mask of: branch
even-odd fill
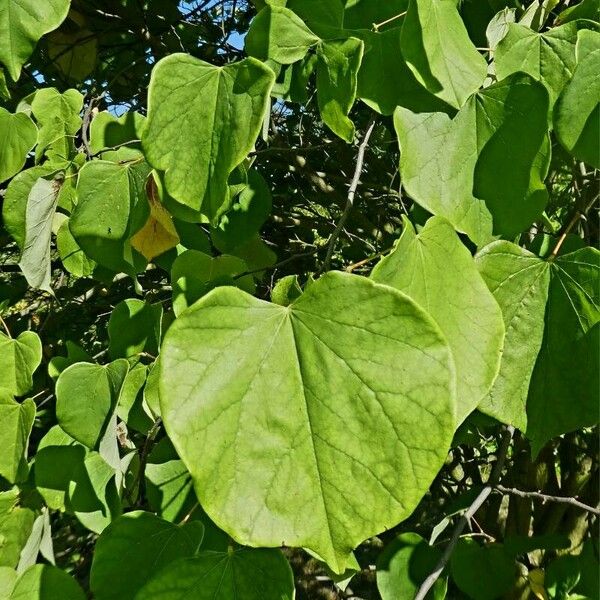
[[[566,497],[547,495],[539,492],[531,491],[525,491],[514,488],[507,488],[500,485],[496,485],[495,490],[503,494],[514,495],[523,498],[539,499],[543,502],[551,502],[571,505],[580,509],[591,513],[600,516],[600,509],[590,506],[579,501],[573,497]]]
[[[346,206],[336,227],[329,240],[327,252],[323,265],[319,272],[328,270],[335,247],[344,226],[348,218],[354,203],[355,194],[359,184],[364,162],[364,157],[368,143],[376,122],[376,117],[372,116],[363,139],[359,147],[354,175],[348,191]]]
[[[584,217],[598,199],[599,195],[596,195],[583,210],[577,210],[565,228],[553,250],[552,251],[548,260],[551,262],[555,260],[564,242],[571,231],[582,217]]]
[[[442,573],[447,564],[458,541],[464,529],[471,519],[487,499],[493,490],[501,476],[507,454],[514,432],[514,428],[510,426],[506,428],[497,455],[497,459],[488,483],[481,491],[466,511],[464,512],[456,525],[451,538],[444,552],[433,571],[424,581],[415,595],[414,600],[424,600],[428,593]]]

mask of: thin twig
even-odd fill
[[[497,482],[501,477],[508,450],[514,433],[514,428],[509,425],[505,430],[497,455],[497,459],[488,483],[481,491],[466,511],[461,516],[455,527],[451,538],[444,552],[433,571],[424,581],[415,595],[414,600],[424,600],[431,589],[444,570],[461,535],[464,529],[471,519],[487,499],[495,487],[497,489]]]
[[[386,254],[394,248],[392,247],[386,249],[376,253],[362,260],[352,264],[346,267],[344,271],[351,273],[356,269],[367,264],[372,261]]]
[[[141,142],[140,138],[127,141],[123,142],[110,147],[103,148],[100,150],[90,155],[90,158],[93,158],[99,155],[109,151],[114,151],[126,146],[139,143]]]
[[[2,325],[6,332],[9,338],[12,338],[11,334],[6,323],[2,317],[1,315],[0,317],[0,324]]]
[[[380,28],[396,20],[403,17],[407,14],[408,11],[404,11],[387,19],[379,23],[374,23],[372,28],[375,32],[379,31]]]
[[[496,485],[495,490],[503,494],[514,495],[523,498],[539,499],[543,502],[549,502],[566,504],[571,505],[580,509],[591,513],[600,516],[600,509],[590,506],[579,501],[573,497],[565,497],[548,495],[534,491],[525,491],[514,488],[507,488],[500,485]]]
[[[137,488],[138,488],[136,505],[141,507],[144,500],[145,494],[145,471],[149,453],[160,430],[162,425],[162,421],[159,417],[151,427],[148,433],[140,454],[140,463],[137,475],[132,489],[135,489],[137,482]]]
[[[349,188],[348,192],[346,205],[338,223],[330,238],[328,245],[327,253],[320,272],[328,270],[335,247],[340,235],[349,216],[351,210],[354,204],[354,200],[359,183],[363,168],[365,154],[368,143],[376,122],[376,118],[374,115],[370,120],[364,137],[359,147],[354,175]]]
[[[564,242],[569,234],[581,218],[586,215],[596,201],[597,201],[600,196],[596,195],[583,210],[577,210],[574,214],[561,235],[550,255],[547,261],[551,262],[555,260]]]

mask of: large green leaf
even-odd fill
[[[458,230],[465,233],[478,245],[489,241],[493,233],[514,237],[541,215],[547,199],[547,192],[543,182],[548,167],[547,122],[548,94],[543,85],[524,74],[516,74],[485,89],[471,97],[454,118],[442,113],[415,113],[400,107],[396,109],[394,120],[402,154],[400,164],[403,186],[414,200],[433,214],[443,216]]]
[[[147,581],[162,569],[177,559],[194,556],[202,541],[203,529],[202,524],[195,520],[184,526],[177,526],[150,513],[142,511],[134,511],[118,518],[105,529],[96,544],[90,578],[90,586],[96,600],[132,600]]]
[[[335,134],[348,142],[352,142],[354,137],[354,125],[348,116],[356,97],[358,71],[362,60],[364,44],[360,39],[350,37],[344,40],[323,41],[317,48],[318,63],[317,70],[317,94],[320,114],[323,121]]]
[[[278,6],[265,6],[259,13],[253,21],[245,39],[245,49],[248,54],[262,60],[269,58],[281,64],[291,64],[303,58],[310,48],[316,45],[321,39],[314,34],[296,14],[287,8]]]
[[[12,114],[0,106],[0,135],[2,142],[0,145],[0,183],[12,177],[21,170],[25,162],[27,155],[36,143],[37,133],[37,128],[29,116],[22,112]],[[0,0],[0,11],[2,5]]]
[[[36,288],[51,292],[51,241],[52,227],[58,200],[58,196],[63,180],[59,178],[46,178],[40,177],[33,185],[27,199],[25,214],[25,236],[19,265],[30,286]]]
[[[570,80],[576,65],[575,48],[578,30],[581,24],[574,22],[559,27],[553,28],[546,32],[539,33],[520,23],[508,23],[507,33],[497,46],[495,54],[495,68],[498,78],[502,79],[516,72],[525,72],[545,84],[549,92],[551,110],[566,83]]]
[[[14,340],[0,331],[0,389],[5,389],[8,393],[18,396],[26,394],[33,386],[33,374],[41,362],[42,356],[42,345],[39,337],[35,332],[27,331],[22,333]]]
[[[242,548],[225,552],[210,551],[201,552],[197,557],[177,560],[161,571],[135,595],[135,600],[176,600],[183,597],[193,597],[198,600],[293,600],[294,594],[293,575],[286,559],[279,550]]]
[[[421,536],[415,533],[403,533],[387,545],[379,557],[377,563],[377,587],[383,600],[413,600],[420,586],[426,578],[434,569],[441,555],[441,551],[435,547],[429,546]],[[431,600],[444,600],[448,581],[444,578],[440,578],[436,582],[432,592],[427,597]]]
[[[470,253],[462,243],[451,225],[444,218],[432,217],[418,235],[411,224],[405,219],[405,228],[392,253],[384,258],[374,269],[371,276],[377,282],[392,286],[407,294],[433,317],[446,337],[453,353],[457,376],[457,425],[461,423],[476,407],[489,390],[499,370],[504,338],[504,327],[501,310],[478,271]]]
[[[298,300],[286,307],[258,300],[236,289],[225,287],[213,291],[180,316],[171,327],[163,343],[160,364],[161,414],[169,436],[194,479],[197,495],[210,518],[241,543],[260,546],[306,546],[320,556],[337,572],[343,572],[352,550],[359,542],[407,517],[421,499],[444,460],[454,428],[454,371],[449,348],[437,326],[418,305],[398,291],[349,274],[328,273],[312,284]]]
[[[600,169],[600,137],[597,133],[600,129],[600,80],[597,67],[600,54],[600,33],[589,30],[581,30],[578,35],[576,50],[577,64],[571,80],[564,90],[555,107],[554,120],[556,135],[562,145],[577,158],[586,162],[595,167]]]
[[[527,407],[528,423],[526,435],[532,440],[533,451],[537,452],[551,437],[587,426],[592,426],[598,422],[598,402],[600,350],[600,251],[591,247],[575,251],[550,263],[551,277],[545,320],[544,338],[532,377]]]
[[[32,113],[35,117],[39,127],[36,151],[36,160],[40,160],[45,152],[50,159],[55,158],[65,160],[69,159],[74,147],[74,138],[83,121],[79,115],[83,106],[83,97],[81,93],[74,89],[67,90],[62,94],[54,88],[43,88],[36,92],[31,105]]]
[[[548,264],[533,254],[509,242],[499,241],[485,247],[475,258],[482,275],[501,308],[506,328],[505,346],[499,374],[489,394],[479,406],[480,410],[504,423],[513,425],[523,431],[527,428],[526,404],[531,376],[541,344],[544,328],[544,318],[550,275]]]
[[[457,8],[455,0],[411,0],[402,28],[401,43],[403,57],[419,82],[432,93],[452,106],[459,108],[464,104],[468,97],[480,88],[487,74],[487,63],[471,41]]]
[[[77,188],[78,202],[69,221],[69,227],[73,236],[86,255],[99,264],[114,271],[132,274],[146,266],[146,260],[132,248],[129,240],[135,232],[142,228],[148,217],[149,210],[145,187],[149,169],[146,163],[133,162],[120,163],[98,160],[94,160],[85,164],[79,173]]]
[[[598,369],[600,341],[600,296],[599,291],[600,253],[594,248],[584,248],[558,258],[545,261],[507,242],[495,242],[481,251],[477,258],[481,272],[502,308],[507,329],[504,354],[499,377],[488,399],[479,408],[500,420],[522,428],[531,441],[535,454],[551,437],[594,424],[597,420]]]
[[[105,366],[83,362],[72,365],[62,372],[56,384],[56,415],[61,428],[72,437],[90,449],[98,447],[116,407],[122,385],[129,368],[128,362],[122,358]]]
[[[19,78],[21,69],[31,54],[38,40],[45,34],[57,28],[66,17],[69,10],[70,0],[45,0],[41,2],[37,0],[0,0],[0,39],[2,43],[0,47],[0,60],[4,65],[14,82]]]
[[[19,578],[8,600],[85,600],[85,594],[77,582],[66,572],[54,566],[47,564],[40,564],[29,567]]]
[[[0,454],[0,475],[12,483],[16,482],[17,477],[27,466],[27,447],[36,412],[36,406],[33,400],[29,399],[21,403],[16,402],[11,396],[0,389],[0,446],[3,450]]]
[[[227,183],[229,175],[246,157],[253,147],[268,108],[270,92],[275,78],[274,73],[253,57],[224,67],[217,67],[186,54],[172,54],[159,62],[153,69],[149,90],[148,119],[142,138],[142,143],[147,160],[157,169],[164,171],[167,190],[175,200],[214,219],[226,208],[229,201]]]

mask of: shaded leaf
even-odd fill
[[[20,576],[8,600],[59,600],[85,600],[85,594],[77,582],[64,571],[51,565],[39,564],[30,567]]]
[[[138,299],[133,298],[120,301],[112,312],[108,323],[109,345],[109,353],[112,359],[131,357],[144,352],[157,356],[161,337],[162,306],[158,304],[153,305]]]

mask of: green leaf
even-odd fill
[[[2,211],[3,225],[16,242],[22,252],[24,248],[27,227],[26,218],[28,199],[32,189],[36,182],[41,178],[48,178],[57,173],[57,168],[47,163],[40,166],[36,166],[18,173],[11,181],[8,186],[4,199]]]
[[[33,374],[40,364],[42,357],[42,345],[39,337],[35,332],[27,331],[20,334],[16,339],[10,338],[0,331],[0,388],[15,396],[21,396],[27,393],[33,386]]]
[[[377,587],[383,600],[412,600],[425,579],[434,569],[441,555],[441,551],[431,546],[419,535],[415,533],[402,533],[386,546],[377,561]],[[446,594],[447,580],[443,578],[437,580],[432,591],[426,598],[432,600],[443,600]]]
[[[123,383],[120,393],[116,412],[119,419],[127,424],[128,429],[138,431],[146,435],[151,428],[154,422],[153,416],[149,408],[145,405],[142,390],[147,378],[147,367],[139,362],[130,369]]]
[[[149,216],[149,210],[145,187],[149,169],[147,163],[131,162],[122,164],[101,160],[95,160],[85,164],[79,173],[77,188],[78,202],[69,220],[69,227],[73,236],[86,255],[97,263],[114,271],[132,274],[145,268],[146,260],[130,246],[130,237],[143,226]]]
[[[411,0],[402,28],[401,43],[403,57],[419,82],[433,94],[457,109],[462,107],[467,99],[482,85],[487,73],[487,65],[485,60],[472,43],[458,11],[455,0]]]
[[[45,152],[50,159],[54,158],[68,160],[74,149],[74,137],[81,126],[82,120],[79,115],[83,106],[83,95],[75,89],[66,90],[62,95],[56,88],[43,88],[36,92],[31,105],[31,109],[39,127],[36,151],[36,161],[40,160]]]
[[[0,147],[0,183],[9,179],[19,172],[24,165],[27,155],[36,143],[37,133],[37,128],[29,116],[22,112],[12,114],[0,106],[0,136],[2,140]],[[0,30],[1,32],[2,3],[10,0],[0,0]],[[0,32],[0,39],[3,37]]]
[[[5,491],[0,492],[0,541],[0,566],[4,566],[15,568],[18,564],[21,551],[28,539],[32,529],[34,521],[34,515],[33,511],[27,508],[23,508],[19,506],[19,491],[16,487]]]
[[[337,135],[349,143],[354,140],[354,125],[348,116],[356,98],[357,84],[357,75],[363,57],[364,43],[356,38],[350,37],[344,40],[325,41],[318,45],[317,50],[318,61],[317,72],[317,96],[321,117],[326,125]]]
[[[557,137],[563,147],[569,151],[575,157],[588,163],[596,168],[600,168],[600,138],[598,134],[600,127],[600,80],[597,76],[597,66],[600,55],[600,33],[589,30],[581,30],[578,35],[576,50],[577,64],[572,78],[557,101],[554,114],[554,124]]]
[[[26,543],[21,552],[17,572],[22,573],[37,562],[38,555],[42,554],[42,557],[47,559],[51,564],[55,564],[51,534],[51,527],[48,509],[43,506],[41,514],[38,515],[34,522],[31,533]]]
[[[532,372],[540,349],[544,330],[544,318],[551,272],[546,263],[533,254],[509,242],[499,241],[486,246],[476,257],[476,262],[482,275],[502,310],[506,331],[504,351],[498,376],[489,394],[479,406],[480,410],[504,423],[512,425],[525,432],[527,426],[527,399]]]
[[[85,594],[77,582],[64,571],[54,566],[46,564],[38,564],[27,569],[19,578],[8,600],[85,600]]]
[[[312,31],[323,39],[330,39],[343,37],[342,28],[344,24],[344,11],[343,0],[287,0],[284,5],[298,15]]]
[[[40,38],[45,34],[57,28],[67,16],[70,5],[70,0],[47,0],[43,2],[36,0],[0,0],[0,39],[4,40],[0,50],[0,60],[4,65],[14,82],[19,79],[21,69],[28,59]]]
[[[362,39],[365,45],[364,55],[358,75],[357,96],[374,110],[384,115],[391,115],[397,106],[403,106],[416,112],[431,111],[446,111],[452,109],[449,105],[429,92],[419,83],[406,63],[402,54],[400,39],[401,28],[397,27],[383,32],[374,32],[366,30],[353,30],[352,35]]]
[[[15,570],[9,567],[4,566],[0,566],[0,600],[8,600],[16,582],[18,575]]]
[[[271,70],[252,57],[223,67],[217,67],[186,54],[172,54],[159,62],[153,69],[149,90],[148,119],[142,138],[142,143],[147,160],[157,169],[164,171],[167,190],[174,199],[189,208],[200,211],[213,220],[227,208],[228,198],[227,179],[252,149],[260,130],[269,105],[269,96],[275,77]]]
[[[298,277],[295,275],[288,275],[277,281],[277,282],[273,287],[271,293],[271,302],[283,306],[287,306],[301,296],[302,290],[298,282]]]
[[[70,366],[61,373],[56,384],[56,414],[58,422],[62,429],[72,437],[90,449],[97,447],[101,440],[115,409],[123,382],[129,369],[128,362],[122,358],[105,366],[88,363],[77,363]]]
[[[268,185],[264,178],[255,170],[249,170],[248,175],[248,182],[233,205],[230,211],[221,218],[218,228],[211,231],[211,235],[214,245],[223,252],[227,253],[242,245],[257,234],[271,213],[272,201]],[[210,253],[210,244],[203,248],[194,248],[205,253]],[[182,244],[188,249],[192,247],[182,238]]]
[[[55,510],[65,510],[65,496],[68,492],[69,484],[86,457],[86,449],[67,434],[57,425],[49,429],[40,442],[36,453],[33,471],[36,489],[40,493],[48,507]]]
[[[187,308],[215,287],[226,285],[236,286],[250,293],[254,293],[255,285],[251,275],[236,277],[249,270],[246,263],[241,259],[234,256],[224,255],[212,257],[201,252],[193,250],[187,250],[177,257],[173,263],[171,274],[173,302],[173,311],[177,317]]]
[[[150,304],[138,299],[127,299],[120,302],[112,312],[108,324],[109,346],[109,353],[112,359],[131,357],[144,352],[157,356],[161,338],[162,304]]]
[[[320,40],[305,24],[296,14],[287,8],[276,6],[267,6],[258,13],[253,21],[245,39],[245,49],[247,54],[262,60],[269,58],[281,64],[291,64],[303,58],[311,47],[315,46]]]
[[[550,103],[550,116],[553,107],[562,90],[571,78],[576,65],[575,47],[578,31],[582,25],[578,23],[572,23],[551,29],[543,33],[539,33],[519,23],[509,23],[507,29],[507,33],[497,46],[495,54],[495,68],[498,78],[502,79],[516,72],[525,72],[544,84],[549,91]]]
[[[180,316],[170,328],[163,343],[160,364],[160,410],[169,436],[193,477],[198,498],[211,519],[241,543],[262,546],[304,546],[316,553],[336,572],[343,572],[352,550],[359,542],[410,515],[444,461],[454,428],[453,367],[447,342],[429,316],[407,297],[393,289],[349,274],[328,273],[312,284],[302,296],[288,307],[272,305],[229,287],[215,289]]]
[[[184,597],[193,597],[199,600],[292,600],[294,596],[293,574],[287,561],[279,550],[269,549],[233,548],[227,552],[201,552],[197,557],[177,560],[162,570],[139,591],[135,600],[174,600]]]
[[[553,599],[560,600],[568,598],[571,591],[575,588],[579,581],[581,576],[581,564],[578,556],[564,555],[558,557],[549,564],[546,570],[544,584]]]
[[[516,22],[516,8],[504,8],[495,15],[490,21],[486,29],[486,39],[491,52],[494,52],[500,42],[506,35],[510,24]]]
[[[145,471],[146,483],[146,494],[150,507],[163,518],[169,521],[180,521],[197,503],[193,488],[192,479],[184,464],[178,456],[170,440],[165,437],[154,447],[148,458]]]
[[[60,258],[65,269],[72,275],[79,278],[88,277],[92,276],[97,266],[95,261],[86,256],[82,249],[78,245],[70,230],[68,219],[63,222],[58,231],[56,237],[56,245]]]
[[[91,122],[90,129],[90,150],[95,154],[133,140],[140,140],[141,136],[146,120],[144,116],[137,112],[133,111],[129,111],[118,117],[106,111],[102,111],[97,114]],[[137,143],[127,147],[137,148],[140,145]]]
[[[77,465],[69,482],[65,502],[66,510],[75,515],[78,520],[88,529],[93,532],[98,534],[122,513],[121,502],[118,495],[115,479],[115,471],[103,458],[99,453],[92,451],[87,453],[83,461]]]
[[[598,402],[597,391],[600,387],[598,366],[600,359],[600,251],[590,247],[565,255],[550,263],[551,277],[545,320],[544,338],[532,376],[527,406],[528,424],[526,433],[531,441],[534,454],[552,437],[587,426],[592,426],[598,422]]]
[[[500,544],[491,544],[482,547],[471,539],[461,538],[454,549],[450,562],[452,577],[457,587],[474,600],[495,600],[501,597],[511,589],[516,579],[516,568],[514,560],[509,557]],[[485,573],[485,580],[481,577]]]
[[[587,19],[598,22],[600,19],[600,4],[595,0],[583,0],[567,8],[560,13],[556,19],[556,23],[561,24],[577,20],[578,19]]]
[[[492,233],[514,237],[540,216],[547,200],[547,192],[543,182],[548,167],[547,120],[548,96],[544,86],[526,75],[516,74],[471,97],[453,119],[443,113],[415,113],[400,107],[396,109],[394,120],[401,149],[400,169],[404,188],[415,201],[431,213],[445,217],[457,230],[466,233],[478,246],[490,241]]]
[[[146,582],[172,562],[195,554],[202,540],[203,528],[200,523],[196,521],[183,526],[177,526],[150,513],[142,511],[134,511],[118,518],[105,529],[96,544],[90,578],[90,586],[96,600],[126,600],[133,599]]]
[[[51,281],[51,242],[52,226],[57,206],[58,196],[63,180],[62,178],[48,179],[41,177],[33,185],[27,199],[25,219],[25,236],[19,265],[30,286],[53,293],[50,285]]]
[[[91,357],[82,347],[71,341],[67,340],[65,344],[67,356],[55,356],[48,362],[48,374],[55,382],[61,372],[65,370],[69,366],[77,362],[94,362]]]
[[[461,424],[489,391],[499,370],[504,338],[504,327],[501,310],[478,271],[470,253],[462,243],[451,225],[444,218],[432,217],[418,235],[409,221],[405,220],[404,230],[392,253],[382,259],[374,269],[371,276],[377,282],[392,286],[408,295],[432,316],[446,337],[452,351],[456,367],[457,425]]]
[[[36,406],[34,401],[29,399],[20,404],[0,388],[0,446],[3,450],[0,454],[0,475],[11,483],[15,483],[19,474],[27,470],[27,453],[28,443],[36,412]]]

